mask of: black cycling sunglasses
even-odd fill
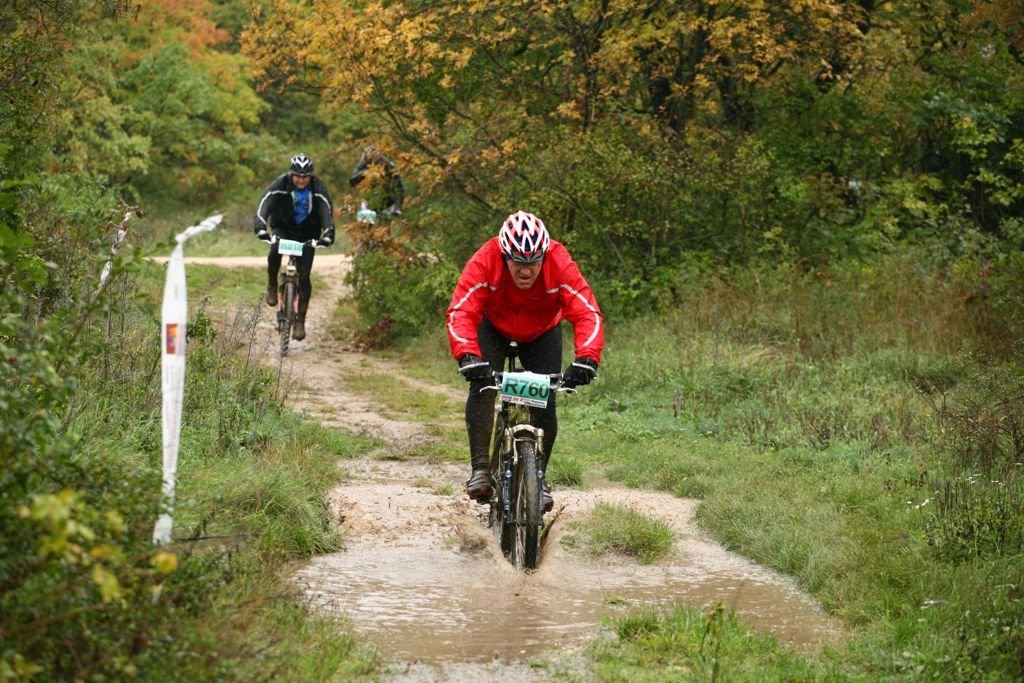
[[[516,263],[529,264],[537,263],[543,260],[545,254],[543,252],[529,257],[518,257],[502,254],[503,261],[512,261]]]

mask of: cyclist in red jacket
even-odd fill
[[[465,411],[472,469],[466,488],[469,498],[486,503],[494,490],[489,471],[489,449],[494,417],[493,395],[479,390],[493,383],[492,369],[502,367],[511,341],[517,342],[524,369],[546,375],[560,371],[562,352],[561,320],[569,320],[574,330],[575,361],[564,371],[564,386],[571,387],[585,385],[595,378],[603,347],[603,318],[591,289],[563,244],[551,239],[541,219],[520,210],[507,218],[496,237],[490,239],[469,259],[461,275],[447,311],[447,327],[451,351],[459,363],[459,370],[471,385]],[[554,394],[546,409],[534,409],[535,424],[544,430],[544,470],[558,432]],[[543,491],[544,510],[549,512],[554,504],[546,482]]]

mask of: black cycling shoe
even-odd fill
[[[542,501],[542,508],[544,513],[550,512],[553,508],[553,499],[549,485],[545,481],[543,484],[541,497]]]
[[[265,298],[267,305],[273,307],[277,306],[278,302],[278,294],[277,289],[275,285],[269,285],[266,291]]]
[[[482,470],[474,470],[466,485],[469,498],[476,501],[481,504],[486,504],[490,502],[490,498],[493,493],[493,485],[489,471],[481,469]]]

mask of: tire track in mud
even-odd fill
[[[349,262],[345,256],[318,254],[313,269],[319,281],[307,318],[307,339],[293,344],[287,358],[279,361],[272,315],[262,315],[257,330],[266,334],[263,361],[277,366],[288,383],[288,404],[311,419],[356,434],[385,437],[382,451],[340,462],[347,481],[327,494],[331,512],[342,531],[345,551],[316,558],[296,572],[295,578],[312,606],[342,618],[377,647],[390,666],[387,681],[544,681],[564,678],[566,673],[587,679],[583,649],[591,638],[611,636],[600,627],[601,619],[640,606],[670,606],[681,602],[700,607],[719,600],[759,631],[775,635],[780,642],[800,649],[839,639],[842,630],[810,597],[799,591],[791,580],[724,549],[700,531],[695,523],[696,500],[602,483],[584,491],[555,489],[555,511],[546,516],[548,527],[538,571],[526,575],[507,563],[486,524],[486,509],[469,501],[464,494],[467,463],[432,462],[421,449],[431,441],[421,424],[385,415],[372,399],[347,388],[352,377],[383,372],[422,389],[422,381],[396,376],[394,366],[342,346],[326,335],[337,300],[347,295],[343,281]],[[647,567],[623,559],[593,559],[570,553],[559,540],[598,503],[620,504],[670,523],[676,538],[673,555]],[[186,260],[227,266],[264,266],[263,257]],[[442,399],[451,404],[453,422],[461,423],[463,394],[452,391]],[[254,294],[263,279],[254,277]]]

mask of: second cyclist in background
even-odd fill
[[[335,238],[332,203],[326,185],[313,173],[314,163],[306,154],[296,154],[291,160],[289,171],[276,178],[264,191],[254,219],[254,231],[258,239],[270,240],[271,236],[297,241],[318,240],[321,246],[331,246]],[[310,277],[315,249],[307,244],[299,263],[299,310],[292,333],[294,340],[302,340],[305,336],[304,325],[312,290]],[[273,245],[268,256],[268,283],[266,293],[266,303],[271,306],[277,306],[277,281],[282,258]]]
[[[469,498],[483,502],[490,498],[494,488],[489,472],[490,441],[494,422],[494,394],[479,391],[494,382],[492,370],[502,368],[511,341],[517,342],[522,368],[538,374],[554,374],[560,371],[562,352],[561,320],[566,319],[573,325],[575,360],[564,372],[563,385],[570,388],[589,383],[596,375],[603,348],[603,318],[592,291],[564,245],[551,239],[542,221],[532,214],[519,211],[507,217],[498,234],[485,243],[466,263],[447,310],[447,326],[451,351],[459,363],[460,371],[470,384],[465,414],[470,448],[472,474],[466,485]],[[555,403],[553,394],[547,408],[535,410],[532,423],[544,430],[542,470],[546,468],[557,434]],[[553,508],[552,494],[546,482],[542,494],[545,512]]]
[[[397,216],[402,214],[404,199],[404,186],[395,162],[383,154],[377,153],[373,146],[365,148],[348,181],[353,188],[364,185],[361,191],[367,198],[367,208],[378,216]]]

